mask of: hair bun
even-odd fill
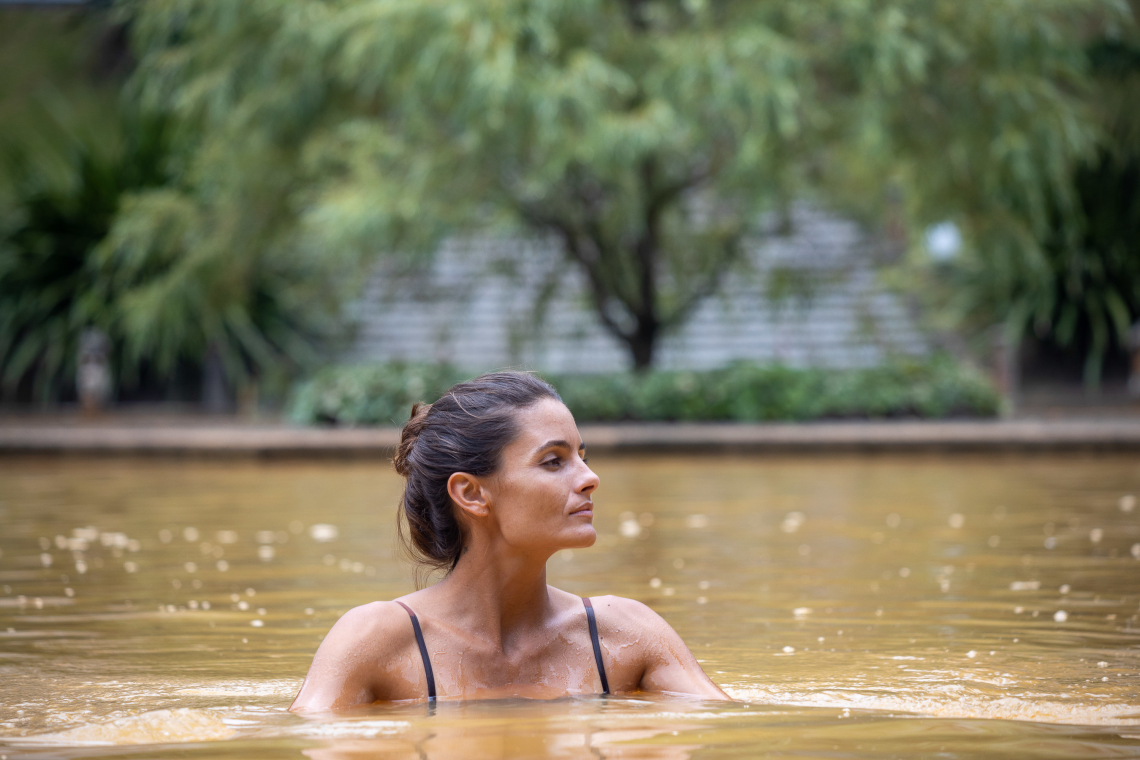
[[[412,405],[409,419],[402,428],[400,442],[397,447],[393,462],[397,473],[406,477],[408,473],[408,458],[415,444],[426,425],[426,418],[433,405],[417,402]]]

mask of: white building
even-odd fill
[[[562,373],[612,372],[631,366],[625,345],[606,331],[594,312],[579,269],[566,259],[555,241],[487,236],[449,240],[427,266],[414,271],[401,271],[389,261],[378,267],[358,307],[359,331],[349,359],[355,361],[447,362],[474,371],[511,367]],[[872,239],[855,223],[801,205],[793,211],[791,235],[771,236],[750,247],[745,266],[725,276],[720,292],[702,303],[681,328],[660,338],[654,365],[663,369],[713,369],[739,360],[792,366],[861,367],[877,364],[890,354],[924,355],[930,347],[899,299],[879,284],[872,259]]]

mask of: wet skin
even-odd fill
[[[520,434],[503,452],[500,469],[484,478],[455,472],[447,485],[464,533],[464,553],[454,570],[441,582],[401,598],[417,615],[426,641],[440,700],[515,697],[548,698],[601,692],[582,599],[546,584],[546,562],[558,549],[590,547],[595,541],[592,495],[599,481],[584,459],[585,449],[569,409],[549,398],[518,412]],[[349,611],[336,623],[322,643],[291,709],[297,711],[335,710],[379,701],[426,699],[426,679],[409,616],[395,601],[370,603]],[[729,699],[708,677],[681,639],[663,619],[641,602],[613,596],[593,597],[605,668],[612,693],[673,692],[713,699]]]

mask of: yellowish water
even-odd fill
[[[1133,456],[851,457],[789,458],[704,456],[592,459],[603,483],[597,495],[598,546],[558,555],[550,563],[551,582],[581,595],[612,593],[638,598],[660,612],[684,637],[712,677],[740,702],[725,705],[663,697],[450,703],[366,708],[344,715],[304,720],[285,711],[325,630],[350,606],[411,591],[411,572],[396,558],[393,524],[399,481],[384,462],[236,462],[99,459],[0,459],[0,757],[50,757],[571,758],[827,757],[1140,757],[1140,460]]]

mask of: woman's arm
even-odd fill
[[[606,659],[607,670],[613,662],[617,675],[625,676],[622,680],[634,690],[688,694],[708,699],[729,700],[729,696],[710,680],[682,639],[663,618],[643,603],[619,597],[600,597],[595,602],[595,607],[599,609],[598,616],[603,648],[615,656]],[[607,639],[611,642],[618,646],[607,646]]]
[[[400,660],[410,634],[406,613],[399,609],[401,617],[395,616],[389,607],[396,607],[393,603],[375,602],[351,610],[341,617],[322,641],[299,692],[289,709],[293,711],[316,711],[335,710],[392,698],[388,675],[389,666]],[[401,622],[409,631],[402,631]]]

